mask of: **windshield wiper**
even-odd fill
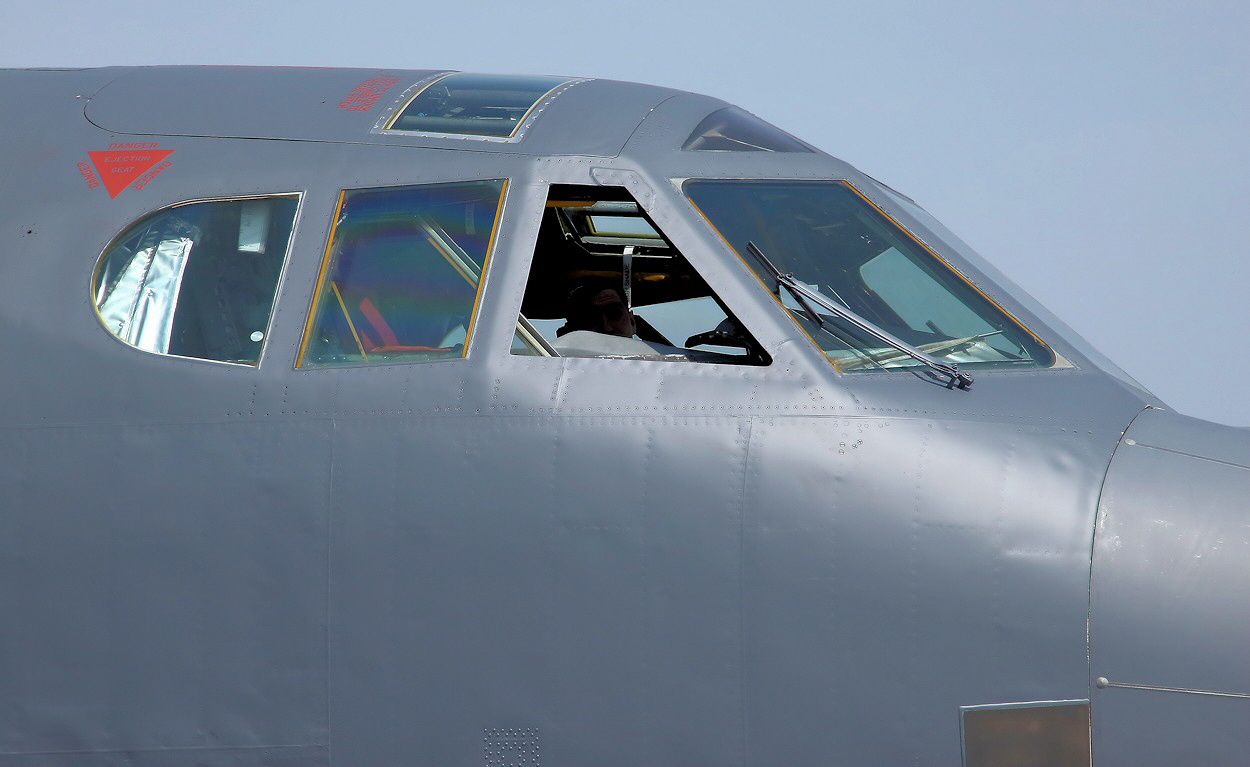
[[[945,353],[957,351],[968,347],[985,338],[1002,333],[1001,329],[959,338],[952,338],[920,344],[915,347],[921,351],[930,354],[941,351]],[[854,369],[866,367],[869,363],[885,367],[892,361],[906,355],[900,352],[892,350],[881,350],[880,354],[868,357],[866,361],[842,361],[838,363],[845,369]]]
[[[950,383],[961,389],[968,390],[973,382],[972,376],[959,370],[958,364],[944,362],[885,331],[849,309],[834,302],[798,281],[792,273],[782,273],[753,242],[748,242],[747,249],[762,265],[777,284],[777,290],[784,286],[802,309],[805,315],[817,325],[823,328],[824,322],[808,302],[814,303],[857,329],[877,339],[886,345],[950,379]]]

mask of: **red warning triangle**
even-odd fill
[[[89,151],[88,153],[110,197],[114,198],[132,182],[170,155],[175,150],[138,149],[140,150],[129,150]]]

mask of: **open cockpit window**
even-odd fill
[[[93,280],[94,303],[101,322],[124,343],[149,352],[256,366],[260,359],[300,197],[293,195],[191,202],[158,211],[132,225],[109,245],[99,262]]]
[[[1057,358],[1044,343],[845,182],[784,180],[690,180],[684,182],[683,191],[724,239],[756,273],[798,323],[840,370],[849,371],[917,366],[927,359],[960,366],[1025,368],[1050,367]],[[889,341],[901,341],[906,351]]]
[[[499,140],[517,140],[527,120],[538,104],[564,87],[581,81],[563,77],[473,74],[464,72],[445,75],[420,88],[398,115],[386,124],[384,130],[454,136],[467,136]]]
[[[697,273],[682,253],[663,235],[624,188],[565,186],[551,187],[540,229],[518,326],[534,335],[528,342],[519,331],[512,350],[514,354],[664,360],[760,365],[769,363],[769,357]]]
[[[503,179],[379,189],[349,190],[342,194],[316,300],[304,340],[300,367],[439,360],[463,358],[471,332],[483,273],[492,243],[506,185]]]

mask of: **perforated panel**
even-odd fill
[[[531,728],[497,728],[484,730],[485,756],[485,767],[538,767],[540,760],[538,730]]]

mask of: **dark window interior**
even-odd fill
[[[560,356],[624,357],[737,364],[768,364],[770,359],[678,249],[664,236],[624,188],[557,185],[551,187],[539,232],[522,311],[522,323],[531,326]],[[593,306],[587,318],[575,303],[579,291],[589,286],[616,290],[635,316],[637,329],[632,341],[627,338],[613,340],[595,324],[596,314]],[[582,343],[572,345],[567,337],[578,331]],[[535,350],[514,348],[514,353],[542,353]]]

